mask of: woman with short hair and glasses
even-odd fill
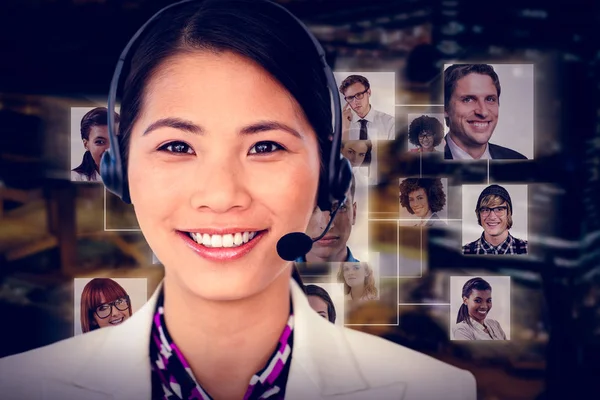
[[[410,150],[410,152],[427,153],[432,153],[438,151],[436,147],[442,143],[444,132],[443,126],[437,118],[423,115],[413,120],[410,124],[408,134],[409,138],[409,142],[417,147]]]
[[[480,194],[475,211],[478,223],[484,230],[480,238],[463,246],[463,254],[492,254],[496,255],[511,254],[527,254],[528,248],[528,242],[512,236],[509,231],[513,225],[513,210],[511,198],[508,192],[504,187],[497,185],[490,185]]]
[[[89,332],[98,329],[118,325],[122,323],[132,315],[132,310],[129,296],[122,286],[113,280],[108,278],[95,278],[86,284],[81,295],[81,305],[80,309],[81,323],[81,329],[83,333]]]

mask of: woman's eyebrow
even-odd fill
[[[289,133],[298,138],[302,138],[302,135],[297,131],[291,127],[281,122],[275,121],[261,121],[245,127],[240,131],[240,134],[245,135],[258,133],[267,131],[276,130],[281,130]]]
[[[205,132],[202,127],[188,120],[172,117],[160,119],[149,125],[144,132],[143,135],[145,135],[160,128],[167,127],[176,129],[196,134],[202,134]],[[274,130],[281,130],[289,133],[298,138],[302,138],[302,135],[297,131],[291,127],[281,122],[275,121],[262,121],[243,127],[240,131],[240,135],[247,135]]]
[[[186,120],[179,118],[169,117],[167,118],[162,118],[156,121],[149,125],[144,132],[143,135],[145,135],[151,132],[160,128],[167,127],[185,131],[190,133],[201,134],[204,132],[203,128],[199,126],[188,120]]]

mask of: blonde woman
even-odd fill
[[[345,299],[351,301],[357,301],[374,300],[378,298],[378,291],[375,285],[375,281],[372,268],[366,263],[341,263],[338,273],[338,281],[344,283],[344,287]]]

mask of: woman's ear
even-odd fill
[[[87,139],[83,139],[83,142],[85,150],[89,150],[88,147],[88,141]]]

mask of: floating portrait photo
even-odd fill
[[[343,133],[342,140],[394,140],[396,136],[395,121],[395,72],[341,72],[333,72],[339,89],[341,101],[343,122],[342,127]]]
[[[412,177],[410,178],[401,178],[399,181],[399,202],[400,206],[399,221],[400,226],[408,226],[430,228],[444,228],[448,225],[445,221],[448,217],[448,178]]]
[[[434,155],[443,156],[445,144],[444,134],[446,133],[443,113],[408,113],[408,125],[407,129],[408,135],[407,139],[408,143],[407,148],[410,153],[429,155]]]
[[[380,294],[380,274],[377,262],[368,263],[362,262],[343,262],[336,265],[332,266],[332,274],[338,283],[343,284],[343,291],[345,302],[358,303],[370,301],[379,300]]]
[[[444,99],[446,123],[446,133],[445,159],[460,160],[488,159],[493,160],[522,160],[534,158],[534,64],[446,64],[444,72]]]
[[[504,185],[492,184],[490,185],[463,185],[462,190],[462,252],[466,255],[520,255],[528,253],[528,185]]]
[[[108,111],[106,107],[72,107],[70,124],[71,128],[70,155],[71,182],[103,183],[100,174],[100,161],[103,154],[110,146],[107,121],[108,119]],[[118,113],[115,118],[118,122]]]
[[[356,180],[362,185],[375,185],[377,182],[377,143],[370,140],[344,140],[341,145],[341,153],[350,163]]]
[[[511,340],[511,282],[509,276],[451,276],[450,281],[450,293],[451,297],[449,329],[451,340]]]
[[[354,262],[369,261],[368,210],[368,185],[364,182],[357,181],[353,175],[351,184],[347,192],[345,203],[341,205],[333,204],[333,208],[339,208],[325,235],[313,244],[311,249],[306,255],[295,260],[296,263],[307,263],[340,262],[350,261]],[[323,211],[316,207],[313,212],[306,233],[310,238],[318,238],[325,230],[330,220],[330,210]]]
[[[131,317],[147,300],[147,278],[105,278],[75,278],[74,283],[74,334],[77,335],[95,330],[119,325]]]
[[[345,302],[344,298],[343,285],[339,283],[323,282],[318,282],[305,285],[305,290],[310,306],[322,317],[339,326],[344,326],[345,318]]]

